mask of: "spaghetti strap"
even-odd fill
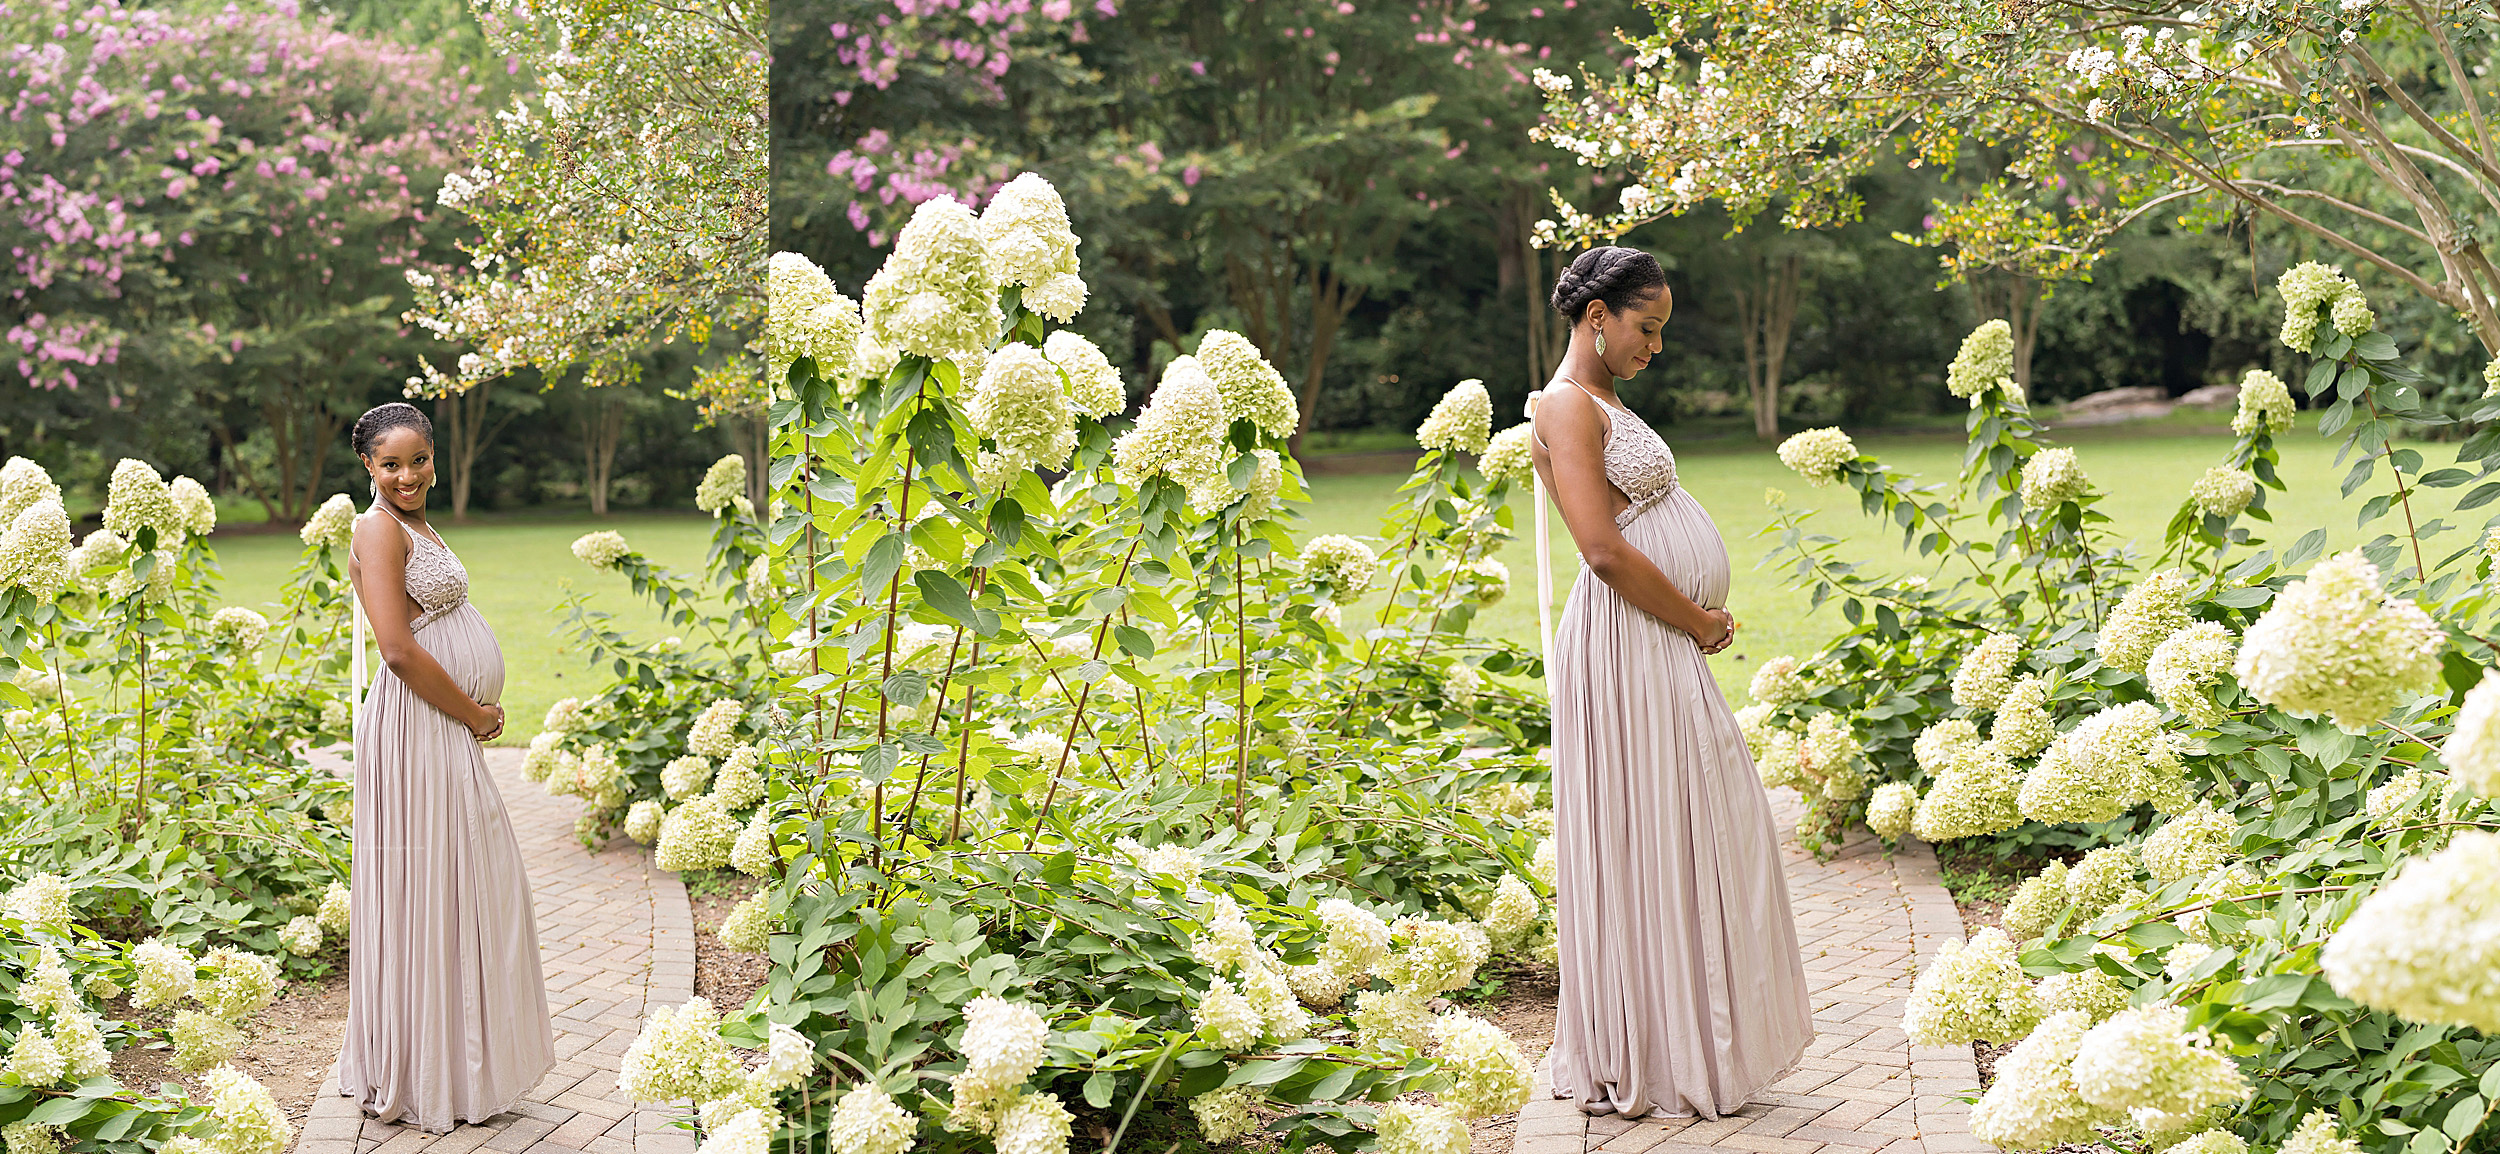
[[[1606,411],[1605,437],[1610,440],[1614,422],[1612,407],[1577,382],[1565,377],[1563,380],[1588,395],[1601,411]],[[1532,418],[1531,423],[1531,434],[1537,445],[1550,453],[1550,448],[1542,441],[1541,433],[1537,431]]]

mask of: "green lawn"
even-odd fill
[[[589,592],[591,606],[614,613],[617,625],[635,636],[655,639],[670,633],[655,606],[633,596],[623,577],[590,569],[571,555],[569,545],[581,534],[601,529],[615,529],[654,563],[689,575],[701,571],[714,524],[709,517],[691,513],[588,516],[481,515],[462,525],[441,514],[436,525],[469,574],[471,598],[496,633],[508,667],[504,698],[510,724],[496,744],[523,744],[536,733],[547,708],[561,696],[590,694],[607,680],[572,649],[559,603],[575,588]],[[221,602],[271,611],[285,575],[301,556],[301,542],[294,533],[221,535],[210,538],[225,574]]]
[[[1814,489],[1779,463],[1770,445],[1725,435],[1687,442],[1669,425],[1659,431],[1678,451],[1680,481],[1710,512],[1728,543],[1733,570],[1730,605],[1745,626],[1737,646],[1714,661],[1720,684],[1739,705],[1752,670],[1768,656],[1809,653],[1845,626],[1834,607],[1810,615],[1805,595],[1758,566],[1771,543],[1753,534],[1769,522],[1765,488],[1783,489],[1793,508],[1822,510],[1815,528],[1853,541],[1852,558],[1910,567],[1911,559],[1892,548],[1899,536],[1858,513],[1855,491],[1841,486]],[[2183,414],[2164,421],[2080,429],[2055,434],[2056,442],[2075,447],[2117,531],[2144,553],[2158,551],[2163,530],[2190,485],[2208,467],[2222,462],[2233,441],[2226,432],[2198,431],[2228,420],[2227,415]],[[2257,535],[2284,546],[2312,527],[2326,526],[2330,549],[2360,544],[2383,531],[2403,531],[2401,512],[2359,530],[2354,523],[2362,499],[2389,490],[2385,471],[2349,502],[2337,496],[2345,469],[2334,465],[2335,443],[2315,435],[2313,414],[2303,413],[2301,427],[2281,438],[2283,478],[2291,491],[2266,494],[2274,523],[2246,522]],[[1379,516],[1403,476],[1314,476],[1304,536],[1335,532],[1367,537],[1381,533]],[[1537,634],[1530,498],[1523,493],[1512,504],[1518,538],[1496,555],[1512,570],[1511,594],[1476,620],[1478,629],[1534,645]],[[1889,466],[1947,484],[1957,475],[1964,443],[1958,433],[1857,436],[1856,444]],[[1577,554],[1558,514],[1549,516],[1557,614],[1580,568]],[[2449,509],[2468,487],[2425,492],[2415,504],[2424,521]],[[1346,613],[1349,631],[1362,629],[1380,602],[1377,595]],[[2454,445],[2420,445],[2428,468],[2453,459]],[[2490,510],[2473,510],[2451,521],[2477,528]],[[2463,541],[2453,536],[2437,540],[2442,556]]]

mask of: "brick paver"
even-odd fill
[[[597,855],[584,850],[572,833],[579,806],[521,778],[519,749],[488,749],[487,758],[527,859],[558,1062],[519,1106],[478,1125],[465,1124],[442,1136],[370,1119],[338,1091],[334,1065],[294,1147],[298,1154],[463,1154],[483,1149],[498,1154],[686,1154],[695,1146],[690,1132],[674,1127],[670,1110],[630,1104],[615,1089],[620,1058],[651,1008],[680,1005],[692,996],[695,960],[691,911],[679,876],[655,869],[641,847],[619,838]]]
[[[1519,1115],[1513,1154],[1700,1154],[1704,1150],[1786,1154],[1976,1154],[1992,1149],[1968,1135],[1966,1097],[1979,1088],[1969,1048],[1912,1046],[1900,1028],[1903,1007],[1919,969],[1946,941],[1961,941],[1960,916],[1941,883],[1931,848],[1911,839],[1889,856],[1862,827],[1827,861],[1819,861],[1784,836],[1782,856],[1813,1006],[1816,1036],[1797,1066],[1738,1112],[1720,1119],[1631,1119],[1582,1113],[1574,1103],[1552,1099],[1548,1067],[1540,1062],[1534,1093]],[[1772,790],[1775,815],[1784,835],[1803,808],[1793,789]]]

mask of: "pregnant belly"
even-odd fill
[[[1680,488],[1625,526],[1625,539],[1657,565],[1664,576],[1704,609],[1725,607],[1731,578],[1729,555],[1717,527],[1698,501]]]
[[[494,634],[474,606],[463,605],[426,626],[415,635],[419,643],[443,667],[455,686],[475,701],[491,704],[499,701],[505,679],[505,663]]]

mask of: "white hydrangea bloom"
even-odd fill
[[[1999,705],[1991,725],[1989,742],[1999,756],[2009,759],[2029,757],[2048,747],[2057,734],[2054,720],[2045,709],[2050,686],[2043,677],[2031,676],[2017,680]]]
[[[2089,852],[2066,873],[2064,893],[2071,907],[2080,918],[2090,918],[2133,893],[2137,865],[2132,846],[2104,846]]]
[[[1471,378],[1460,382],[1445,394],[1417,430],[1418,443],[1425,449],[1457,453],[1481,454],[1487,447],[1491,433],[1491,404],[1489,395],[1481,380]]]
[[[322,943],[323,933],[317,915],[300,915],[291,919],[280,931],[279,938],[282,947],[296,956],[309,957],[318,952]]]
[[[665,816],[665,808],[659,800],[645,798],[632,803],[623,822],[623,830],[629,838],[639,844],[649,844],[659,836]]]
[[[2185,607],[2189,578],[2182,570],[2172,569],[2150,574],[2127,590],[2116,609],[2105,620],[2098,639],[2098,652],[2103,662],[2112,668],[2141,673],[2157,645],[2191,623]]]
[[[729,864],[730,851],[741,831],[739,826],[712,794],[698,796],[667,812],[661,822],[653,864],[671,872],[721,867]]]
[[[1770,724],[1777,707],[1767,703],[1758,702],[1735,709],[1733,714],[1751,757],[1758,763],[1764,758],[1772,731]]]
[[[184,530],[184,518],[174,502],[169,486],[152,466],[133,458],[124,458],[117,464],[108,483],[107,504],[102,517],[104,528],[128,540],[137,541],[140,529],[153,527],[158,535],[158,549],[168,548],[178,541]]]
[[[1437,1016],[1429,1029],[1442,1072],[1450,1076],[1454,1084],[1438,1093],[1439,1099],[1467,1118],[1479,1118],[1515,1112],[1529,1097],[1533,1081],[1533,1068],[1516,1042],[1497,1025],[1459,1010]]]
[[[185,1009],[177,1012],[171,1033],[173,1044],[172,1066],[184,1072],[195,1073],[226,1061],[246,1044],[246,1038],[235,1024],[215,1014],[199,1010]]]
[[[284,1154],[295,1136],[285,1112],[265,1085],[230,1067],[220,1066],[202,1075],[211,1097],[209,1117],[217,1124],[216,1132],[206,1139],[213,1154]]]
[[[2177,632],[2156,646],[2144,669],[2146,680],[2165,706],[2205,726],[2220,726],[2226,715],[2204,690],[2230,671],[2239,645],[2227,627],[2218,623],[2198,621]]]
[[[2482,679],[2468,692],[2454,719],[2454,729],[2440,747],[2440,758],[2462,786],[2484,797],[2500,797],[2500,671],[2486,671]]]
[[[1034,467],[1055,470],[1063,468],[1076,445],[1075,415],[1056,367],[1032,345],[1011,341],[1002,345],[988,361],[965,402],[966,416],[974,431],[995,442],[1002,475]]]
[[[663,768],[661,777],[663,791],[670,800],[682,800],[702,792],[711,779],[714,767],[709,758],[691,754],[670,760]]]
[[[97,569],[119,565],[130,550],[129,544],[112,531],[100,529],[86,535],[64,560],[72,579],[84,578]]]
[[[1973,722],[1962,718],[1948,718],[1936,722],[1923,729],[1913,741],[1914,763],[1931,775],[1942,774],[1966,751],[1976,748],[1983,743],[1978,728]]]
[[[2395,877],[2370,894],[2328,941],[2321,955],[2321,969],[2337,993],[2410,1021],[2439,1025],[2464,1025],[2488,1032],[2500,1029],[2500,833],[2469,829],[2458,833],[2448,848],[2403,862]]]
[[[1466,589],[1479,607],[1489,607],[1503,599],[1509,586],[1510,574],[1506,565],[1492,557],[1480,557],[1466,566],[1461,576],[1462,588]]]
[[[1340,604],[1351,603],[1370,587],[1378,560],[1369,547],[1353,537],[1340,534],[1328,534],[1314,538],[1304,546],[1301,559],[1305,573],[1328,585],[1332,600]]]
[[[696,1147],[695,1154],[768,1154],[774,1132],[780,1127],[777,1113],[769,1109],[750,1105],[717,1120],[718,1125],[705,1125],[706,1136]]]
[[[1862,746],[1841,714],[1828,712],[1817,715],[1808,722],[1806,733],[1793,744],[1792,753],[1797,773],[1827,800],[1846,801],[1864,796],[1868,788],[1862,757]]]
[[[1476,667],[1460,662],[1447,667],[1442,673],[1442,688],[1444,696],[1451,704],[1460,709],[1471,708],[1485,681]]]
[[[2083,1100],[2106,1111],[2123,1112],[2147,1129],[2170,1129],[2208,1110],[2245,1101],[2251,1091],[2250,1083],[2227,1052],[2215,1048],[2204,1030],[2187,1031],[2185,1010],[2177,1006],[2151,1005],[2122,1011],[2089,1030],[2079,1041],[2071,1070],[2076,1090]]]
[[[196,984],[196,962],[183,948],[158,938],[151,938],[133,949],[130,959],[138,971],[136,992],[132,1000],[134,1008],[149,1009],[168,1005],[191,994]]]
[[[820,267],[803,255],[786,251],[773,254],[767,264],[767,383],[778,385],[785,381],[790,367],[800,356],[811,357],[821,378],[843,383],[860,374],[856,353],[861,340],[862,322],[857,304],[839,292]],[[707,513],[722,506],[706,506]]]
[[[1507,873],[1498,884],[1495,896],[1486,908],[1483,918],[1484,929],[1497,944],[1514,942],[1535,926],[1543,911],[1541,902],[1524,880]]]
[[[1065,1154],[1072,1131],[1073,1118],[1060,1101],[1050,1094],[1029,1092],[1017,1095],[1001,1114],[995,1133],[996,1154]]]
[[[2082,1014],[2090,1023],[2102,1022],[2126,1007],[2130,991],[2114,978],[2096,967],[2053,975],[2042,980],[2035,991],[2044,1015],[2072,1011]]]
[[[716,935],[724,946],[738,952],[761,954],[767,951],[771,934],[779,928],[779,920],[773,911],[769,892],[759,892],[741,901],[723,920]]]
[[[1325,935],[1320,951],[1320,964],[1347,975],[1370,973],[1388,955],[1391,944],[1391,929],[1378,915],[1342,898],[1322,900],[1317,910]]]
[[[565,697],[553,704],[544,716],[541,729],[558,735],[587,731],[588,720],[584,712],[582,703],[578,697]]]
[[[1804,664],[1791,655],[1778,655],[1767,660],[1756,670],[1749,683],[1749,694],[1755,702],[1776,706],[1792,704],[1804,700],[1813,694],[1814,686],[1804,675]]]
[[[748,877],[767,878],[780,860],[774,834],[775,818],[767,807],[758,807],[734,844],[731,853],[731,865]]]
[[[1490,955],[1490,943],[1483,929],[1473,923],[1437,921],[1410,915],[1399,918],[1391,927],[1392,942],[1405,946],[1381,959],[1371,972],[1377,977],[1404,992],[1427,998],[1471,983],[1476,970]]]
[[[1042,347],[1043,355],[1060,370],[1066,381],[1069,406],[1079,415],[1098,418],[1123,410],[1126,406],[1126,386],[1119,373],[1095,343],[1071,330],[1061,329],[1049,334]]]
[[[240,1022],[266,1006],[282,983],[276,959],[248,953],[233,947],[217,947],[205,952],[199,964],[213,973],[213,978],[196,986],[194,994],[207,1010],[231,1021]]]
[[[1190,1098],[1188,1105],[1209,1145],[1219,1145],[1228,1143],[1253,1129],[1255,1125],[1249,1108],[1258,1096],[1257,1087],[1239,1086],[1220,1089]]]
[[[19,983],[16,999],[20,1006],[56,1018],[82,1011],[84,1006],[72,983],[71,977],[57,949],[49,944],[38,949],[36,962]]]
[[[2024,775],[1998,749],[1984,745],[1961,750],[1944,773],[1935,778],[1913,813],[1912,830],[1924,841],[1939,842],[1956,838],[1987,835],[2016,827],[2024,819],[2018,803]]]
[[[2012,686],[2012,675],[2022,655],[2022,638],[2013,634],[1993,633],[1962,661],[1953,678],[1952,692],[1955,702],[1967,709],[1981,711],[1998,708]]]
[[[1384,1049],[1394,1045],[1420,1049],[1427,1042],[1432,1015],[1425,996],[1402,990],[1365,990],[1357,993],[1352,1017],[1358,1045],[1366,1049]]]
[[[1216,385],[1223,401],[1227,421],[1247,419],[1263,432],[1276,437],[1290,437],[1299,426],[1299,405],[1282,376],[1247,338],[1238,333],[1219,329],[1205,333],[1195,354],[1202,368]]]
[[[57,875],[46,872],[33,875],[9,891],[6,898],[5,907],[10,915],[31,926],[65,932],[73,921],[72,894],[65,882]]]
[[[1526,480],[1534,470],[1531,441],[1532,425],[1522,422],[1491,436],[1477,463],[1479,473],[1487,483],[1518,482]]]
[[[727,757],[733,749],[736,739],[736,728],[747,712],[742,702],[725,698],[712,701],[690,725],[687,740],[689,752],[704,757]]]
[[[2369,332],[2375,323],[2376,316],[2361,293],[2356,289],[2336,299],[2329,310],[2332,325],[2346,337],[2357,338]]]
[[[351,891],[348,885],[333,880],[325,889],[317,915],[320,925],[326,933],[346,934],[350,928]]]
[[[1889,841],[1897,841],[1911,831],[1919,799],[1914,787],[1905,782],[1890,782],[1875,788],[1870,801],[1866,819],[1869,829]]]
[[[1254,929],[1231,894],[1217,891],[1197,907],[1197,915],[1203,929],[1190,940],[1192,956],[1208,967],[1219,971],[1229,968],[1253,968],[1265,960],[1267,952],[1257,941]]]
[[[2020,400],[2013,378],[2013,340],[2009,323],[2002,318],[1985,321],[1966,337],[1948,368],[1947,381],[1949,392],[1958,397],[1970,398],[1971,407],[1977,408],[1986,393],[1992,389],[2005,391],[2011,399]]]
[[[997,306],[998,290],[979,222],[971,210],[950,196],[941,195],[921,203],[899,234],[891,255],[866,284],[862,298],[866,335],[884,347],[937,360],[954,360],[988,351],[1004,322]]]
[[[2327,716],[2346,731],[2357,732],[2385,716],[2401,692],[2426,692],[2436,684],[2446,633],[2414,603],[2389,596],[2380,587],[2378,569],[2355,550],[2328,558],[2280,593],[2244,637],[2233,672],[2253,697],[2291,713]]]
[[[183,531],[193,536],[209,536],[213,531],[218,519],[213,499],[199,482],[186,475],[174,479],[167,488],[179,514]]]
[[[28,508],[45,501],[61,502],[63,492],[40,464],[21,456],[11,456],[0,468],[0,525],[12,522]]]
[[[2373,826],[2391,826],[2400,823],[2412,813],[2424,793],[2424,786],[2438,779],[2417,765],[2386,783],[2371,789],[2365,796],[2364,813]],[[2433,791],[2428,796],[2437,797],[2437,792]]]
[[[2139,849],[2139,858],[2158,886],[2178,879],[2205,874],[2231,857],[2231,842],[2239,827],[2233,816],[2216,810],[2209,801],[2199,803],[2195,809],[2171,819],[2147,836]]]
[[[1194,356],[1177,356],[1166,366],[1163,378],[1133,426],[1113,444],[1115,473],[1123,485],[1142,486],[1149,477],[1164,476],[1187,488],[1225,470],[1228,422],[1220,390]]]
[[[1064,202],[1052,184],[1038,173],[1024,172],[998,189],[979,218],[981,238],[987,250],[989,271],[997,286],[1048,287],[1056,277],[1076,275],[1080,270],[1076,249],[1082,243],[1072,230]],[[1074,302],[1047,310],[1028,300],[1029,308],[1064,324],[1082,307],[1084,290],[1080,281]]]
[[[1245,969],[1240,992],[1260,1018],[1262,1035],[1268,1042],[1280,1044],[1308,1037],[1313,1020],[1298,1001],[1285,967],[1271,960],[1263,960],[1263,964]]]
[[[2289,430],[2294,422],[2296,407],[2285,383],[2273,373],[2262,369],[2250,369],[2240,387],[2237,407],[2231,428],[2236,435],[2247,436],[2260,432],[2278,434]]]
[[[2067,1010],[2047,1017],[2011,1052],[1997,1059],[1994,1081],[1971,1111],[1969,1124],[1972,1136],[2006,1150],[2043,1150],[2068,1143],[2093,1143],[2100,1139],[2093,1126],[2115,1121],[2113,1114],[2082,1099],[2072,1074],[2072,1064],[2082,1040],[2093,1027],[2084,1014]]]
[[[2101,711],[2057,739],[2024,781],[2018,803],[2023,815],[2045,823],[2110,821],[2136,803],[2149,800],[2168,813],[2184,809],[2185,800],[2178,746],[2162,729],[2159,709],[2140,700]]]
[[[1546,836],[1538,842],[1532,858],[1531,873],[1540,884],[1551,890],[1557,886],[1557,850],[1552,836]]]
[[[2256,480],[2243,470],[2221,466],[2210,467],[2191,487],[2189,498],[2203,514],[2226,518],[2233,517],[2245,511],[2256,497],[2257,485]]]
[[[2021,472],[2020,495],[2024,508],[2035,511],[2046,511],[2082,497],[2089,489],[2089,479],[2080,466],[2074,450],[2070,448],[2050,448],[2036,453],[2026,461]]]
[[[652,1011],[621,1061],[617,1084],[634,1102],[643,1103],[690,1099],[700,1104],[733,1091],[743,1083],[743,1070],[719,1031],[720,1018],[709,999],[697,995],[678,1008],[662,1006]]]
[[[46,498],[19,511],[0,534],[0,584],[26,589],[40,600],[49,600],[71,582],[71,533],[65,509],[59,500]]]
[[[698,509],[707,513],[715,513],[734,504],[744,507],[748,475],[746,459],[738,454],[725,454],[709,466],[696,491],[695,499]]]
[[[2358,1142],[2340,1134],[2341,1122],[2340,1115],[2321,1109],[2310,1111],[2278,1149],[2278,1154],[2361,1154],[2362,1148]]]
[[[53,1126],[15,1121],[0,1127],[0,1149],[7,1154],[59,1154],[60,1148]]]
[[[1794,434],[1781,444],[1777,452],[1781,462],[1818,487],[1827,485],[1840,476],[1844,466],[1858,458],[1859,454],[1849,436],[1839,428],[1822,428]]]
[[[914,1143],[918,1118],[876,1085],[862,1082],[843,1094],[836,1105],[828,1125],[826,1137],[829,1154],[905,1154]]]
[[[2298,352],[2310,354],[2320,308],[2332,305],[2349,293],[2357,293],[2357,287],[2336,268],[2312,261],[2301,263],[2285,270],[2279,277],[2277,286],[2284,300],[2285,312],[2280,337],[2282,343]]]
[[[2174,981],[2184,981],[2196,967],[2215,952],[2215,946],[2194,941],[2173,944],[2164,958],[2164,974]]]
[[[1926,970],[1919,975],[1905,1009],[1903,1028],[1914,1044],[1936,1046],[1968,1044],[1973,1039],[2000,1042],[2021,1038],[2039,1021],[2042,1012],[2029,980],[2016,959],[2017,949],[2004,933],[1992,927],[1982,929],[1967,944],[1947,941]]]
[[[1032,1009],[984,993],[966,1005],[964,1012],[967,1024],[961,1046],[966,1068],[954,1078],[953,1088],[958,1097],[997,1098],[1025,1082],[1041,1065],[1049,1032],[1046,1023]]]
[[[270,626],[268,620],[257,612],[248,608],[231,606],[219,609],[212,615],[209,625],[209,636],[246,652],[257,649],[265,638]]]
[[[2052,862],[2039,873],[2023,882],[2003,909],[2000,920],[2006,932],[2018,941],[2043,936],[2069,906],[2064,884],[2069,869],[2062,862]]]
[[[1471,1132],[1457,1110],[1447,1105],[1394,1101],[1380,1109],[1377,1133],[1379,1154],[1467,1154],[1472,1144]]]
[[[594,568],[603,569],[615,568],[632,551],[621,534],[613,531],[597,531],[580,536],[572,543],[571,550],[575,557]]]
[[[75,1083],[109,1073],[111,1056],[94,1015],[81,1010],[62,1014],[56,1018],[52,1039],[63,1058],[65,1080]]]
[[[1264,1022],[1256,1007],[1225,978],[1213,978],[1191,1011],[1201,1037],[1211,1046],[1225,1050],[1244,1050],[1256,1045],[1262,1033]]]
[[[352,498],[345,494],[334,494],[322,504],[300,529],[299,538],[308,547],[331,548],[346,548],[351,538],[357,513]]]

